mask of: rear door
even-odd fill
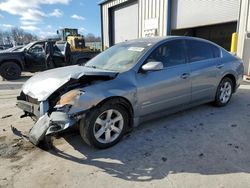
[[[138,95],[138,101],[140,105],[140,116],[150,114],[150,113],[173,108],[179,106],[184,105],[189,103],[191,99],[191,82],[189,77],[190,73],[190,68],[186,61],[186,53],[184,44],[184,40],[172,40],[174,41],[169,41],[157,48],[147,59],[145,63],[152,61],[161,61],[164,65],[164,69],[159,71],[154,71],[143,73],[138,73],[137,77]]]
[[[188,53],[188,60],[190,65],[191,71],[192,93],[192,101],[193,103],[198,102],[209,100],[211,100],[215,97],[215,93],[217,88],[221,65],[220,67],[221,55],[221,53],[219,48],[212,44],[203,41],[195,40],[186,40],[187,49]]]

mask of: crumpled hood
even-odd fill
[[[38,73],[32,77],[23,85],[22,89],[23,93],[39,101],[43,101],[45,100],[53,93],[59,88],[66,83],[71,79],[78,79],[84,75],[100,75],[113,77],[118,73],[114,72],[109,72],[105,70],[91,68],[77,65],[73,65],[75,66],[70,66],[59,68],[54,69]]]

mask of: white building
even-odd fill
[[[241,0],[240,7],[239,15],[238,26],[237,30],[238,36],[237,55],[243,59],[245,71],[245,74],[250,74],[250,0]]]
[[[132,39],[144,37],[155,36],[182,35],[198,37],[207,39],[216,43],[230,51],[232,33],[237,32],[238,34],[238,42],[237,55],[244,60],[245,74],[250,74],[250,0],[105,0],[100,3],[101,10],[102,38],[103,49],[111,46],[117,43]]]

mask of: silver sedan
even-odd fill
[[[30,141],[36,145],[47,136],[64,130],[71,126],[79,125],[82,138],[88,144],[98,148],[107,148],[117,143],[124,134],[143,121],[186,109],[199,104],[211,102],[218,107],[225,106],[230,100],[233,93],[237,90],[243,77],[243,66],[242,61],[214,43],[200,39],[188,37],[172,37],[139,39],[118,44],[110,48],[83,65],[72,66],[46,71],[35,75],[26,82],[16,104],[25,112],[23,116],[34,116],[38,119],[30,133]]]

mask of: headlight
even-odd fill
[[[63,106],[68,104],[73,105],[76,103],[80,96],[80,95],[84,94],[84,92],[79,90],[72,90],[68,92],[61,96],[60,100],[57,102],[57,106]]]

